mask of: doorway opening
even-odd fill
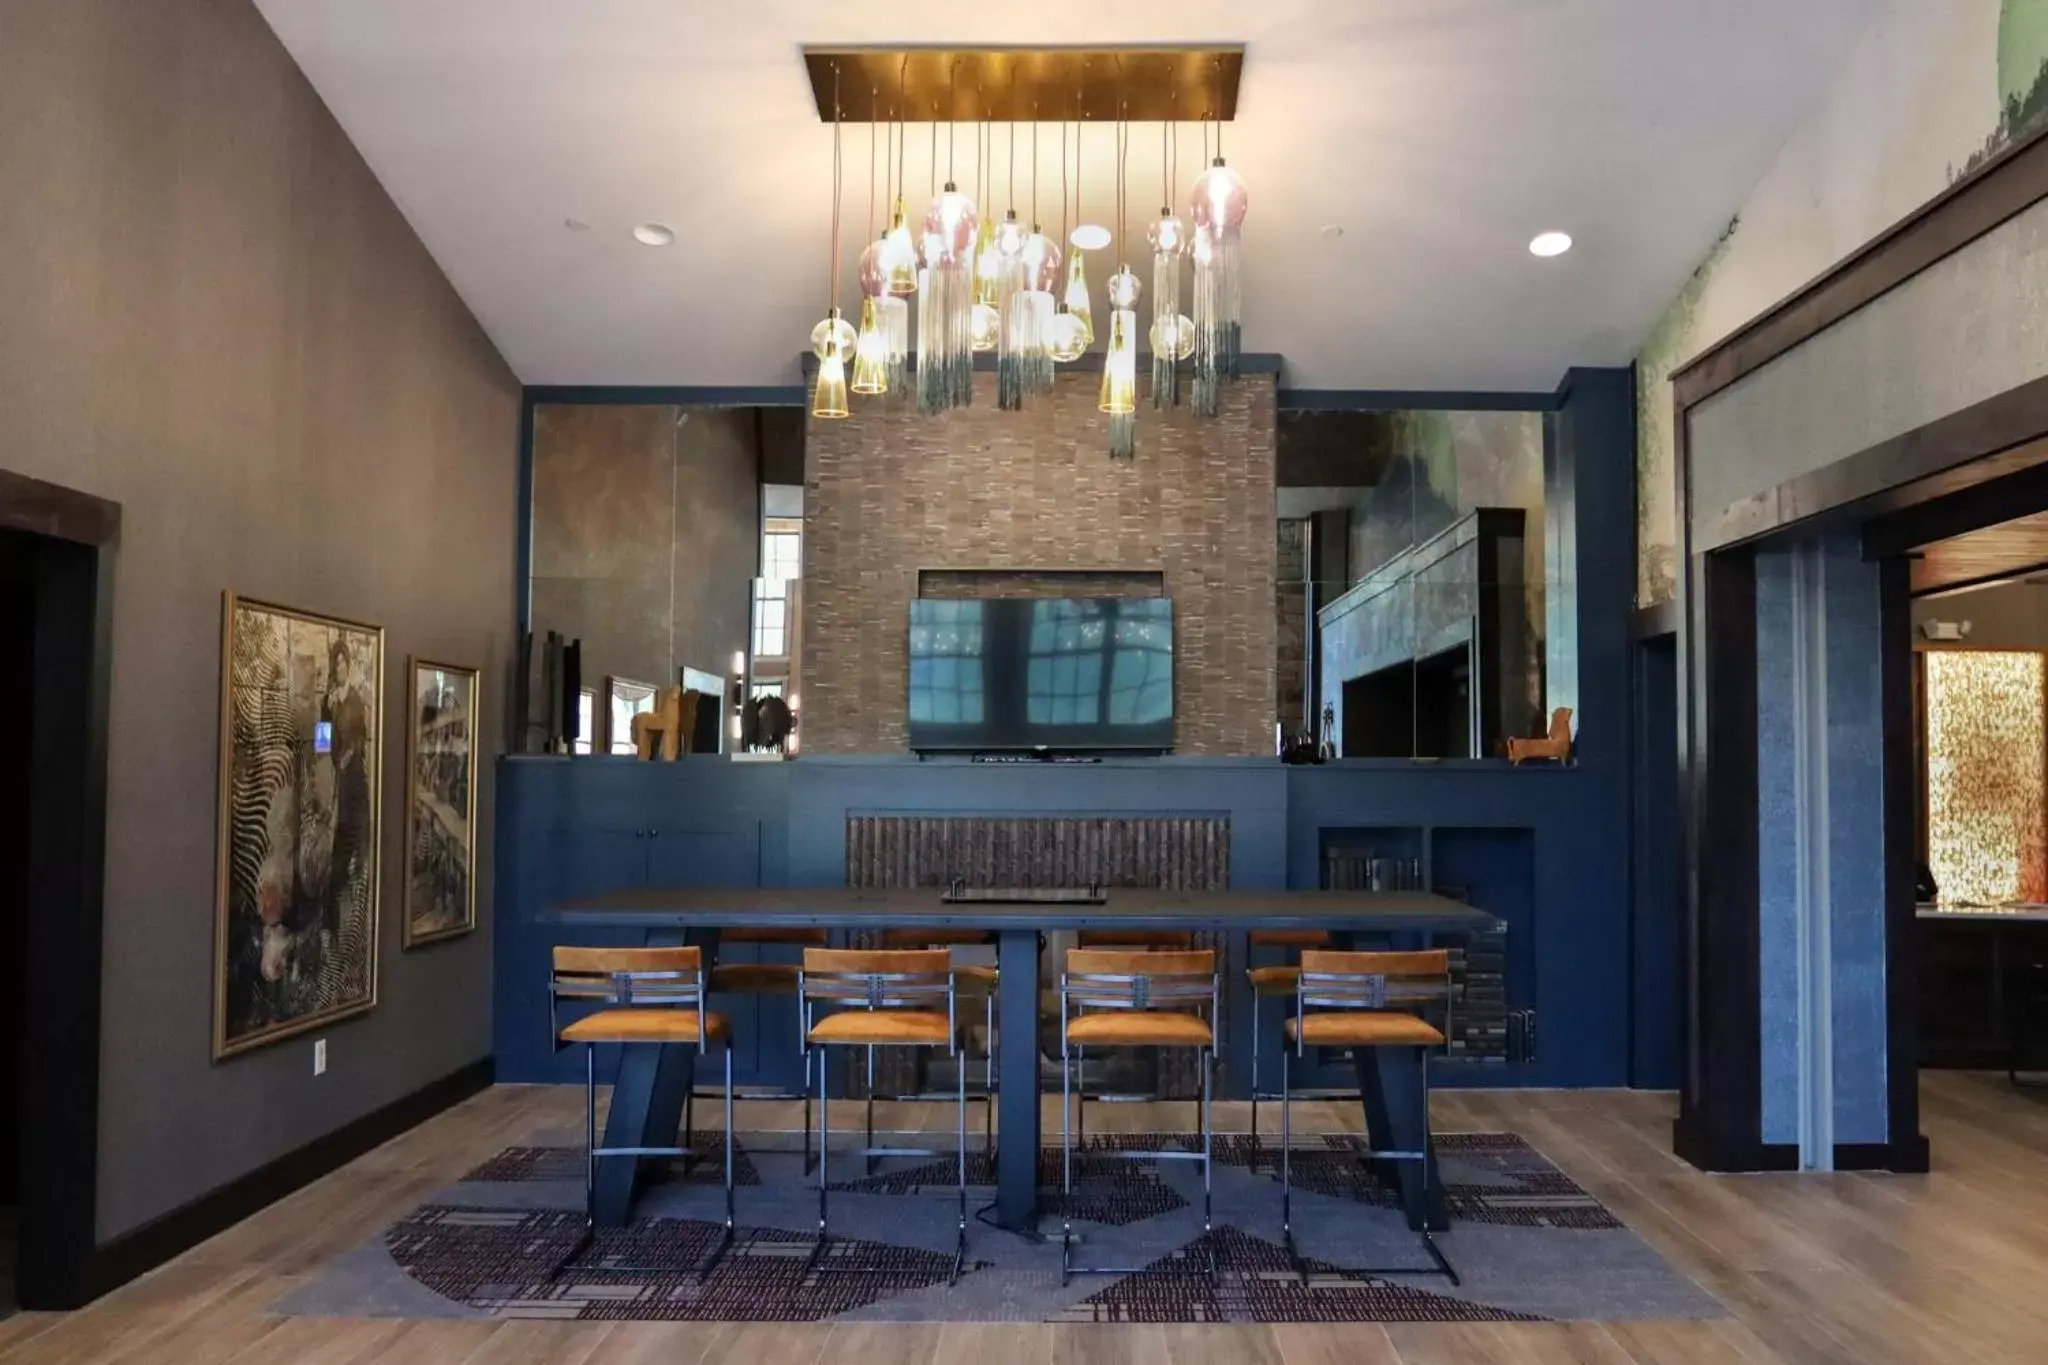
[[[0,1318],[14,1312],[22,1165],[23,1029],[22,999],[25,985],[25,932],[28,910],[27,877],[31,750],[26,738],[36,732],[29,652],[13,644],[34,639],[34,589],[29,539],[24,533],[0,531],[0,638],[11,645],[0,657],[0,716],[6,717],[13,741],[0,745]]]
[[[0,469],[0,712],[9,726],[0,750],[0,1211],[1,1266],[7,1266],[8,1303],[31,1311],[80,1307],[109,1283],[96,1238],[101,966],[114,551],[122,509],[103,499]]]
[[[1914,842],[1916,867],[1915,940],[1922,1068],[2003,1071],[2014,1085],[2048,1084],[2048,515],[2036,514],[1933,541],[1912,552]]]

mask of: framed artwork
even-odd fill
[[[606,683],[609,747],[610,753],[631,756],[636,753],[632,730],[632,720],[635,715],[652,712],[656,705],[658,689],[655,685],[618,677],[608,677]]]
[[[479,692],[478,671],[472,668],[408,658],[408,726],[403,947],[409,949],[470,933],[476,926],[475,852],[476,844],[476,782]]]
[[[219,771],[214,1053],[216,1061],[369,1010],[376,1005],[380,888],[383,629],[238,597],[224,593]]]

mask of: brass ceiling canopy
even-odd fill
[[[836,70],[838,119],[844,122],[982,122],[1083,120],[1109,122],[1121,117],[1136,122],[1234,120],[1244,55],[1242,44],[1121,48],[1041,47],[805,47],[804,54],[821,121],[834,122]]]

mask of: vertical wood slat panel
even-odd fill
[[[1141,887],[1180,890],[1222,890],[1229,886],[1229,819],[1221,817],[1101,818],[854,816],[847,823],[845,883],[852,888],[944,887],[957,878],[972,887]]]

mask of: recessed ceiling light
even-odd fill
[[[1094,224],[1082,224],[1073,229],[1069,239],[1073,245],[1084,250],[1097,250],[1107,247],[1112,239],[1108,228]]]
[[[633,230],[633,236],[639,243],[652,247],[665,247],[673,244],[676,238],[675,230],[663,224],[650,222],[636,226]]]
[[[1334,240],[1341,237],[1345,230],[1340,224],[1325,224],[1320,230],[1321,238]]]
[[[573,217],[564,219],[564,226],[569,230],[577,232],[587,231],[590,226],[586,221]]]
[[[1541,258],[1551,258],[1563,255],[1573,247],[1573,240],[1570,235],[1561,231],[1548,231],[1538,235],[1529,243],[1529,249],[1532,254]]]

